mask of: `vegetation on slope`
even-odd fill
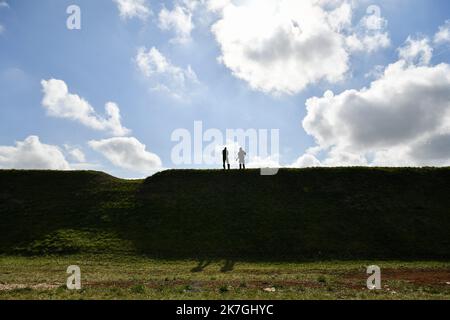
[[[236,259],[290,260],[323,259],[449,259],[450,252],[450,169],[401,169],[332,168],[326,169],[282,170],[275,177],[260,176],[258,170],[238,171],[166,171],[144,180],[122,180],[97,172],[0,171],[0,253],[11,254],[138,253],[160,258],[193,258],[212,257]]]

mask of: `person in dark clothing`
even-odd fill
[[[227,167],[229,171],[230,170],[229,155],[229,153],[226,147],[225,147],[223,151],[222,150],[223,160],[223,168],[225,171]]]

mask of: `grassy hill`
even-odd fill
[[[144,180],[131,181],[118,179],[100,172],[0,171],[0,254],[48,254],[103,253],[145,254],[152,257],[197,259],[210,257],[240,259],[275,260],[334,259],[450,259],[450,169],[399,169],[331,168],[327,169],[281,170],[275,177],[260,176],[257,170],[223,172],[219,171],[166,171]]]

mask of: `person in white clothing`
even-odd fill
[[[242,148],[242,146],[239,150],[238,155],[239,165],[239,169],[244,169],[245,171],[245,158],[247,154],[246,153]]]

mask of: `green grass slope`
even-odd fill
[[[277,176],[260,176],[257,170],[223,172],[219,171],[167,171],[143,180],[131,181],[118,179],[99,172],[0,171],[0,254],[43,254],[110,253],[144,254],[159,258],[219,258],[275,260],[333,259],[450,259],[450,169],[399,169],[331,168],[327,169],[281,170]]]

